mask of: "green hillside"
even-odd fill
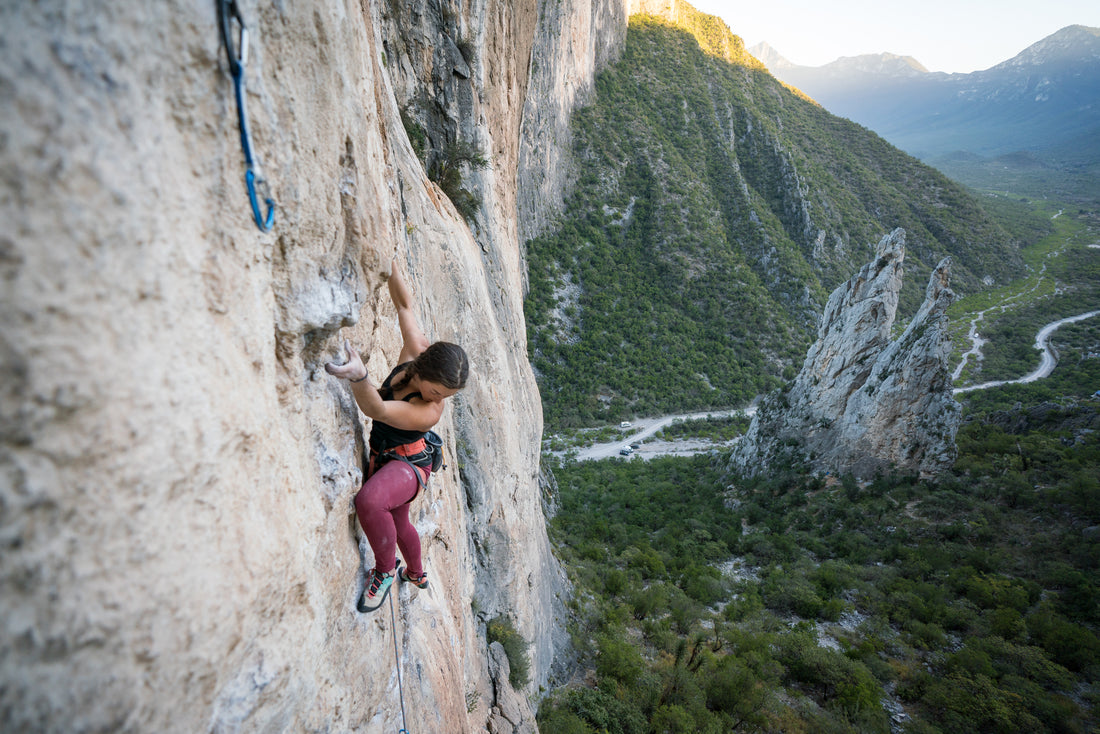
[[[555,229],[528,243],[529,290],[526,305],[531,358],[539,379],[547,422],[551,429],[661,412],[741,404],[792,376],[800,365],[829,291],[868,261],[879,238],[897,226],[908,232],[907,276],[900,315],[910,315],[919,304],[930,271],[945,254],[955,257],[953,284],[962,293],[982,289],[983,277],[1002,283],[1021,271],[1018,239],[998,224],[966,190],[858,125],[832,116],[771,77],[719,20],[687,10],[683,29],[650,17],[632,17],[622,58],[597,79],[595,103],[573,118],[577,184]]]

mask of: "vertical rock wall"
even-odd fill
[[[519,232],[521,244],[542,232],[562,208],[575,174],[571,159],[572,147],[570,120],[573,110],[592,101],[595,75],[618,57],[625,39],[628,9],[622,0],[542,0],[530,71],[530,92],[525,101],[523,127],[521,133],[519,181]]]
[[[396,358],[400,338],[383,282],[395,255],[409,276],[429,338],[460,341],[471,355],[473,378],[445,411],[440,427],[451,461],[413,507],[433,581],[429,591],[400,591],[396,628],[409,730],[443,732],[533,730],[528,698],[547,678],[561,627],[553,615],[563,580],[547,543],[537,486],[541,410],[526,356],[516,210],[520,128],[536,22],[535,4],[490,0],[468,4],[379,2],[240,3],[251,33],[246,96],[255,150],[278,206],[274,231],[261,234],[250,217],[232,87],[212,3],[46,2],[0,7],[0,500],[0,724],[4,731],[396,731],[401,725],[390,615],[355,613],[362,569],[373,561],[352,512],[364,430],[349,390],[321,368],[346,336],[368,356],[370,373],[379,380]],[[418,54],[439,48],[432,24],[397,21],[446,9],[477,51],[467,96],[453,107],[455,125],[491,152],[492,167],[469,177],[484,206],[471,229],[427,177],[401,125],[400,103],[435,62],[386,52],[383,41],[424,33]],[[492,680],[482,621],[503,613],[531,643],[533,682],[517,698]]]

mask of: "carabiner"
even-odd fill
[[[275,204],[269,193],[268,187],[265,179],[257,177],[250,167],[246,173],[246,183],[248,190],[250,202],[256,224],[264,232],[269,231],[273,223]],[[258,199],[257,189],[259,189],[267,208],[266,216],[262,216]]]

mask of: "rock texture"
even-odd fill
[[[541,409],[526,354],[517,217],[521,112],[529,102],[527,81],[540,10],[535,0],[458,3],[437,0],[240,4],[251,33],[246,95],[255,150],[278,206],[273,232],[259,233],[248,210],[235,105],[213,4],[122,2],[4,3],[0,20],[0,375],[0,730],[51,732],[204,731],[395,731],[402,726],[392,635],[397,638],[410,732],[533,731],[533,695],[547,680],[564,635],[559,605],[566,585],[546,539],[538,488]],[[396,626],[385,608],[365,617],[353,608],[371,558],[352,511],[365,430],[348,388],[322,370],[346,336],[363,351],[377,380],[396,359],[400,337],[384,284],[394,256],[407,273],[429,338],[460,341],[471,355],[473,377],[440,422],[450,463],[413,506],[433,586],[396,594]],[[426,175],[401,122],[402,107],[415,98],[434,107],[435,146],[457,137],[474,141],[491,157],[492,167],[466,176],[482,207],[470,227]],[[532,681],[524,691],[510,691],[484,639],[484,621],[508,615],[530,646]],[[562,10],[561,29],[580,16],[583,36],[594,26],[579,2]],[[538,140],[538,121],[524,135]]]
[[[786,391],[766,398],[733,456],[734,467],[749,474],[761,473],[781,461],[803,461],[820,470],[868,476],[878,470],[894,468],[932,474],[949,466],[955,458],[955,435],[961,415],[960,405],[953,399],[948,364],[950,345],[945,312],[954,295],[948,286],[950,261],[945,258],[931,275],[922,306],[899,338],[890,341],[903,275],[905,233],[900,228],[883,238],[876,249],[876,259],[831,294],[820,323],[817,341],[809,351],[799,374]]]
[[[561,210],[576,175],[569,122],[572,111],[592,101],[595,76],[618,58],[625,40],[629,16],[639,14],[654,15],[675,23],[689,22],[700,15],[690,4],[676,0],[541,0],[539,22],[531,57],[530,94],[526,97],[520,150],[519,209],[520,242],[525,242],[543,232]]]
[[[595,75],[617,58],[626,34],[628,9],[621,0],[563,0],[552,2],[544,0],[540,12],[530,71],[531,93],[526,97],[520,150],[519,209],[520,242],[524,242],[542,232],[562,208],[575,172],[572,160],[572,141],[569,124],[572,110],[591,102]]]

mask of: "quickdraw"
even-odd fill
[[[254,219],[260,231],[268,232],[273,225],[275,203],[271,197],[266,180],[259,173],[260,167],[253,155],[248,126],[245,93],[245,71],[248,49],[248,32],[236,0],[216,0],[218,4],[221,34],[234,84],[239,127],[242,147],[247,168],[245,179]],[[239,27],[236,48],[232,31],[234,20]],[[262,213],[259,200],[261,195],[267,207],[266,215]]]

